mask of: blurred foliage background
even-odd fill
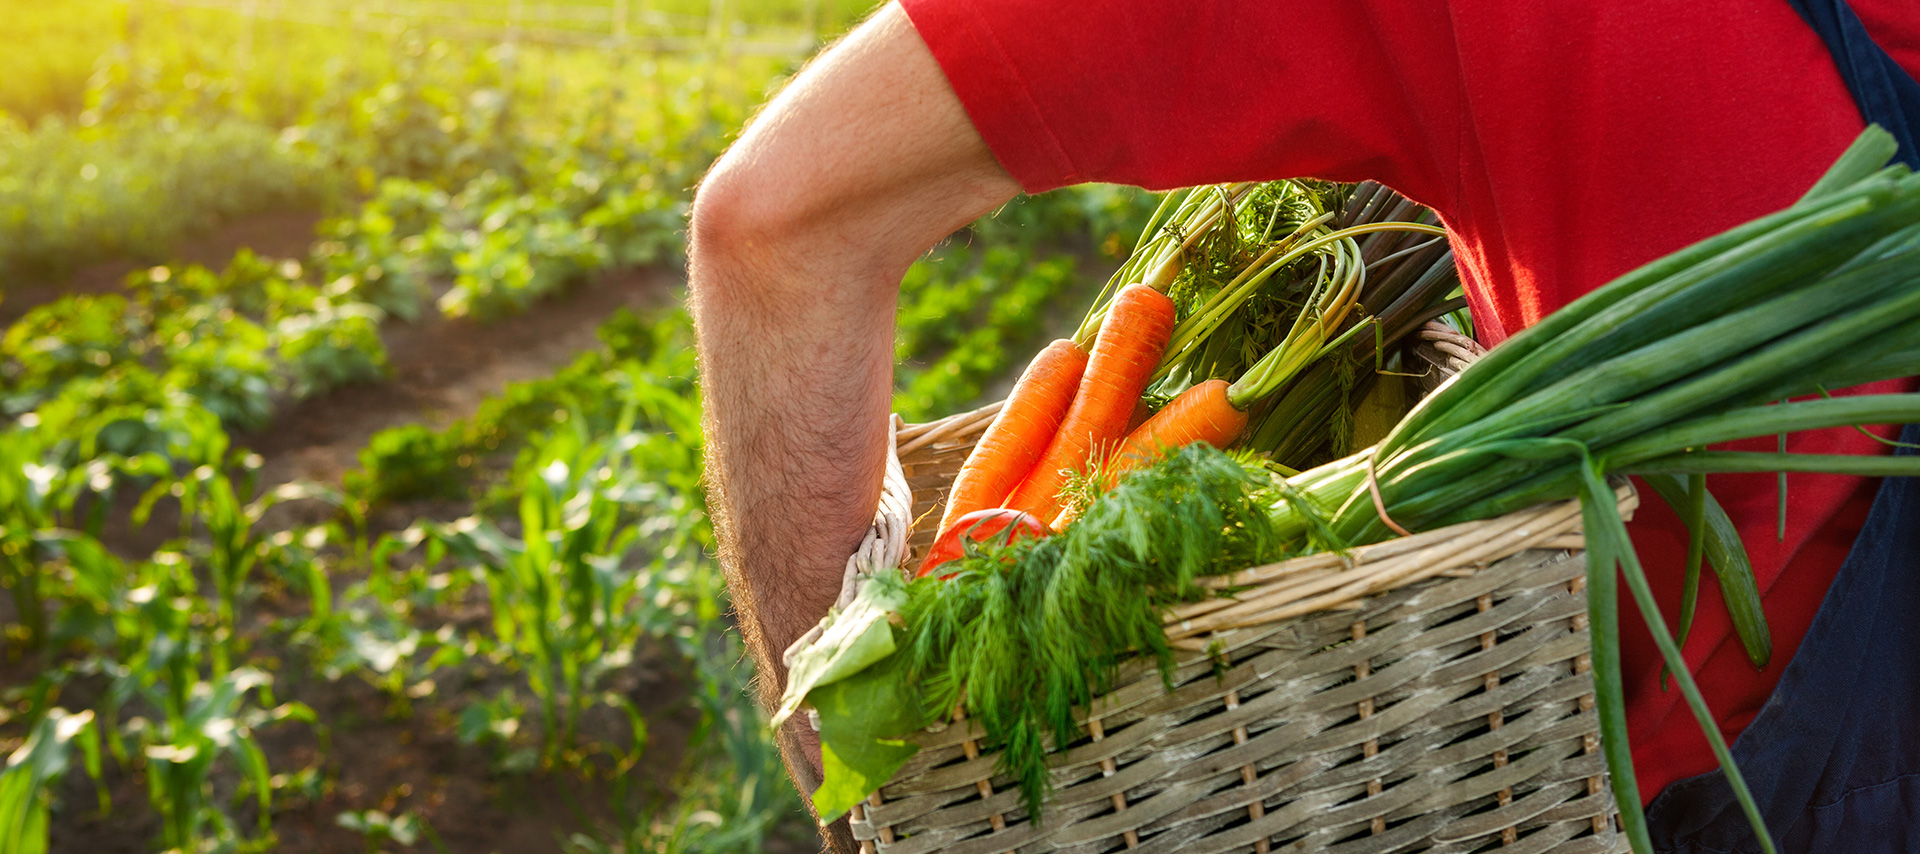
[[[770,742],[716,566],[700,485],[699,384],[681,299],[684,218],[694,182],[749,117],[813,52],[865,16],[869,3],[838,0],[369,0],[0,0],[9,46],[0,53],[0,750],[0,852],[404,851],[737,852],[813,850],[812,828]],[[897,329],[898,410],[909,419],[933,418],[992,399],[1043,340],[1061,333],[1130,245],[1155,199],[1134,189],[1094,186],[1019,200],[948,239],[907,274]]]

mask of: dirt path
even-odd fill
[[[388,381],[345,388],[280,409],[269,426],[251,435],[235,436],[236,443],[254,449],[266,459],[265,482],[271,485],[303,478],[332,483],[356,463],[357,452],[375,432],[397,425],[423,421],[437,426],[472,413],[481,401],[512,382],[548,375],[582,352],[598,346],[595,329],[621,306],[639,310],[677,301],[685,280],[675,271],[663,268],[609,270],[573,292],[542,302],[524,314],[496,322],[449,321],[433,313],[414,324],[391,322],[383,329],[393,373]],[[305,258],[322,215],[314,212],[278,212],[246,218],[180,247],[175,260],[221,270],[241,247],[267,257]],[[34,307],[74,293],[107,293],[120,289],[127,274],[148,266],[127,259],[87,265],[65,282],[9,286],[0,302],[0,331]]]
[[[206,236],[187,242],[174,252],[174,263],[197,264],[215,270],[223,269],[240,248],[249,248],[259,255],[278,258],[305,258],[323,215],[312,211],[285,211],[255,215],[229,224]],[[63,282],[0,283],[5,296],[0,301],[0,329],[11,324],[32,308],[58,299],[67,294],[98,294],[119,290],[128,274],[152,265],[133,260],[116,259],[84,266]]]
[[[263,483],[278,484],[301,478],[337,484],[342,474],[357,465],[357,454],[378,431],[412,422],[440,426],[473,413],[483,399],[500,393],[509,383],[546,376],[598,345],[597,327],[622,306],[639,312],[678,301],[684,282],[677,272],[657,267],[608,271],[574,292],[543,302],[525,314],[485,324],[430,315],[415,324],[390,323],[384,331],[393,373],[388,381],[343,388],[299,402],[277,413],[270,427],[235,440],[264,456]]]

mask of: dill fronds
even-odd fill
[[[928,722],[944,718],[961,701],[1000,751],[1000,770],[1018,781],[1029,809],[1035,816],[1050,785],[1045,758],[1048,744],[1064,745],[1081,737],[1073,712],[1114,687],[1120,662],[1137,655],[1154,660],[1170,680],[1174,655],[1162,629],[1160,611],[1165,605],[1206,596],[1195,578],[1276,558],[1283,547],[1262,507],[1273,481],[1259,464],[1197,443],[1171,452],[1157,464],[1132,473],[1090,503],[1074,526],[1052,537],[980,549],[962,561],[959,573],[947,579],[923,578],[910,585],[898,655],[901,679],[918,688],[922,711]]]

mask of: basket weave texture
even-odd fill
[[[1031,821],[1011,780],[995,774],[996,756],[979,748],[984,732],[966,719],[911,737],[922,748],[896,776],[851,813],[853,834],[866,854],[1141,851],[1195,854],[1222,852],[1562,852],[1574,854],[1626,851],[1599,746],[1590,669],[1578,508],[1570,501],[1364,547],[1347,556],[1321,555],[1255,568],[1212,581],[1237,595],[1185,606],[1168,615],[1168,633],[1183,650],[1169,691],[1157,668],[1139,661],[1124,668],[1118,689],[1094,701],[1076,743],[1055,746],[1050,758],[1052,790],[1040,822]],[[899,430],[895,444],[914,499],[911,552],[923,552],[934,534],[924,520],[941,506],[949,482],[998,409],[998,405]],[[1635,501],[1628,489],[1620,494],[1624,511]]]

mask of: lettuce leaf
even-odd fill
[[[904,584],[898,577],[882,574],[868,579],[845,610],[833,615],[820,637],[796,654],[789,671],[787,686],[770,724],[776,729],[795,712],[814,689],[846,678],[891,655],[895,646],[890,618],[899,613],[907,598]]]
[[[821,822],[837,819],[892,777],[919,748],[915,744],[882,735],[911,733],[922,727],[919,701],[905,692],[891,660],[812,690],[808,698],[819,714],[823,765],[823,783],[812,797]]]

